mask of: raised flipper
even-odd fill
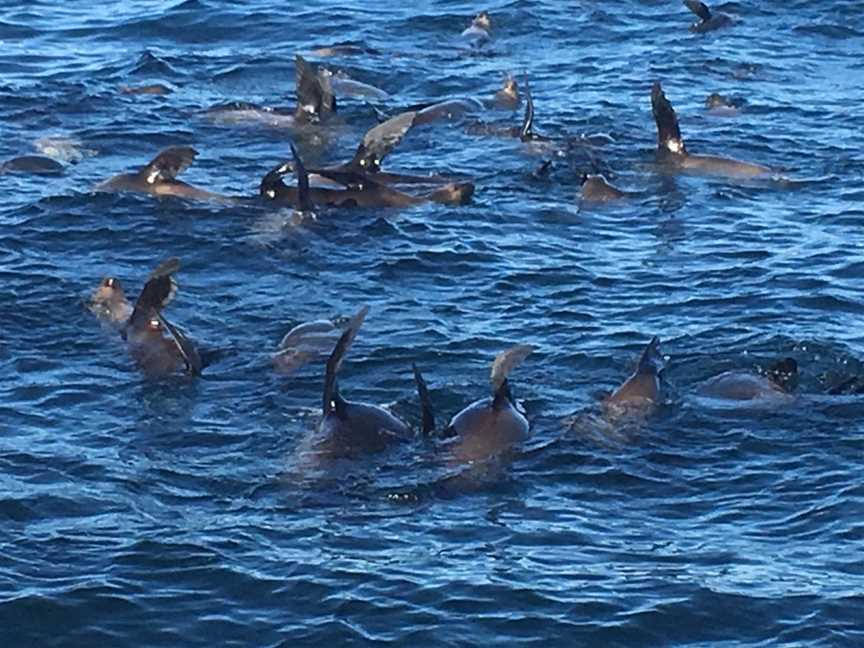
[[[703,21],[708,21],[712,16],[711,12],[708,6],[699,0],[683,0],[683,4]]]
[[[162,315],[158,313],[158,318],[160,322],[168,331],[172,337],[179,354],[183,359],[186,366],[186,371],[191,375],[200,375],[203,367],[203,363],[197,350],[193,343],[188,339],[182,331],[173,325]]]
[[[182,146],[166,148],[161,152],[138,173],[149,184],[153,184],[157,181],[173,180],[191,165],[198,153],[194,148]]]
[[[298,195],[297,206],[299,211],[304,212],[313,212],[313,207],[310,196],[309,177],[301,158],[293,144],[290,145],[294,162],[294,169],[297,181],[298,189]]]
[[[511,397],[507,378],[510,372],[524,361],[533,351],[534,347],[530,345],[517,345],[500,353],[493,362],[490,373],[493,395],[493,408],[497,409],[504,406],[511,401]]]
[[[435,424],[434,413],[427,385],[416,364],[412,364],[413,371],[421,406],[422,420],[422,432],[424,436],[430,436],[434,430]]]
[[[351,319],[327,361],[322,405],[323,415],[334,413],[340,415],[344,401],[338,393],[337,376],[343,360],[364,321],[369,310],[369,306],[363,306]]]
[[[680,132],[677,116],[671,104],[666,97],[658,80],[653,83],[651,95],[652,110],[658,133],[658,151],[665,154],[686,155],[686,148]]]
[[[528,75],[525,73],[525,88],[526,106],[522,125],[520,131],[520,139],[523,141],[529,141],[535,138],[535,133],[533,132],[534,112],[533,96],[531,90]]]
[[[659,375],[663,369],[665,364],[660,350],[660,341],[658,337],[654,336],[643,351],[637,366],[636,373],[640,374]]]
[[[178,258],[172,257],[159,264],[150,275],[137,300],[129,322],[132,327],[144,326],[146,321],[157,315],[176,295],[177,285],[176,281],[172,275],[180,269],[180,262]]]
[[[413,124],[417,112],[409,111],[395,116],[369,130],[364,136],[353,158],[347,165],[352,168],[369,172],[378,172],[382,161],[401,141]]]
[[[328,84],[324,80],[304,58],[298,54],[295,58],[297,106],[295,116],[299,121],[310,122],[318,122],[327,115],[336,111],[336,103]]]

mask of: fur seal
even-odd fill
[[[508,380],[509,373],[526,359],[535,348],[529,345],[517,345],[500,353],[492,363],[490,375],[492,390],[491,396],[475,401],[456,414],[439,436],[447,441],[455,459],[461,462],[475,462],[495,457],[528,438],[530,426],[525,414],[513,399]],[[423,411],[423,430],[428,435],[434,427],[434,421],[425,382],[415,366],[415,375]]]
[[[292,206],[302,211],[311,211],[314,205],[322,205],[346,207],[404,207],[431,202],[446,204],[463,204],[469,200],[473,194],[474,186],[472,182],[449,183],[423,196],[416,196],[399,191],[379,182],[372,176],[367,176],[352,189],[335,189],[309,186],[309,178],[299,155],[292,144],[293,161],[285,161],[267,173],[261,181],[259,192],[263,199],[279,204]],[[297,173],[298,183],[297,187],[286,186],[281,179],[292,172]]]
[[[22,155],[0,163],[0,175],[8,173],[17,173],[50,176],[62,175],[65,170],[64,165],[50,157],[39,155]]]
[[[322,418],[317,429],[323,446],[331,454],[352,456],[359,453],[380,452],[395,444],[410,440],[414,436],[408,425],[380,406],[346,400],[341,396],[337,383],[337,376],[343,360],[370,309],[365,305],[350,320],[327,361],[322,402]]]
[[[683,0],[683,4],[699,18],[700,20],[692,24],[689,28],[691,32],[698,33],[702,33],[724,27],[732,24],[732,19],[729,15],[721,13],[712,13],[708,6],[699,0]]]
[[[329,77],[316,71],[300,54],[295,54],[296,106],[292,109],[283,109],[259,106],[255,104],[243,102],[232,102],[211,107],[207,111],[208,116],[213,120],[225,123],[259,122],[276,127],[293,127],[308,124],[316,124],[324,121],[337,111],[337,103]]]
[[[492,24],[490,14],[486,11],[482,11],[474,16],[470,25],[461,33],[461,37],[469,42],[474,46],[480,46],[491,40],[491,30]]]
[[[345,322],[339,323],[333,320],[314,320],[299,324],[291,329],[281,340],[275,353],[272,358],[274,368],[280,373],[292,373],[309,362],[325,360],[334,347],[346,326]]]
[[[645,418],[653,412],[659,402],[660,394],[660,375],[664,368],[664,362],[660,350],[660,343],[659,338],[654,336],[643,351],[635,370],[613,393],[604,399],[602,406],[607,419],[618,420],[624,419]]]
[[[155,83],[138,86],[120,86],[119,90],[122,94],[133,95],[152,95],[163,96],[173,93],[172,89],[166,85],[161,83]]]
[[[652,110],[658,133],[657,157],[659,162],[668,168],[677,171],[741,178],[770,177],[774,172],[766,166],[721,157],[706,155],[692,155],[688,153],[681,135],[676,113],[663,92],[659,81],[655,81],[651,91]]]
[[[696,390],[699,395],[721,400],[738,401],[786,402],[792,398],[791,393],[797,385],[799,376],[797,362],[792,358],[785,358],[771,365],[763,374],[740,370],[727,371],[704,381]]]
[[[705,102],[706,108],[711,114],[723,116],[732,116],[737,115],[744,101],[740,99],[731,98],[717,93],[712,93],[707,97]]]
[[[169,322],[162,313],[163,308],[176,296],[177,286],[173,276],[180,268],[179,259],[172,257],[159,264],[150,275],[133,308],[128,302],[119,281],[113,277],[104,278],[91,298],[90,309],[99,317],[119,328],[134,361],[146,375],[167,375],[181,371],[193,375],[201,374],[202,362],[196,348],[181,330]]]
[[[507,110],[516,110],[520,102],[519,87],[514,77],[508,73],[505,77],[502,87],[495,93],[493,102],[495,107]]]
[[[352,78],[344,72],[333,72],[329,69],[323,68],[320,72],[320,76],[328,78],[331,87],[336,95],[346,97],[353,97],[362,98],[375,101],[386,101],[390,99],[391,95],[385,91],[379,88]]]
[[[621,190],[610,184],[602,174],[583,174],[581,182],[581,191],[582,199],[586,201],[599,203],[619,200],[628,196],[628,193]]]
[[[113,177],[97,185],[93,190],[99,192],[129,192],[146,193],[157,197],[170,196],[202,201],[232,202],[228,197],[192,186],[175,178],[191,165],[198,153],[193,147],[178,146],[165,149],[137,172],[125,173]]]

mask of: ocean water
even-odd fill
[[[460,1],[352,3],[207,0],[64,3],[6,0],[0,10],[0,160],[31,153],[41,137],[74,139],[80,158],[59,177],[2,174],[0,216],[0,641],[4,646],[589,645],[858,646],[864,642],[864,396],[827,394],[836,383],[864,372],[864,207],[864,35],[860,0],[729,2],[713,7],[734,16],[733,26],[700,36],[687,31],[694,18],[678,1],[495,2],[480,6]],[[292,140],[316,163],[346,160],[377,116],[364,100],[341,98],[338,121],[314,132],[208,120],[206,108],[233,100],[292,106],[295,53],[347,40],[375,50],[365,55],[309,59],[389,92],[384,112],[446,96],[491,97],[507,72],[530,75],[539,131],[563,139],[601,133],[608,142],[590,152],[609,178],[635,196],[600,208],[580,202],[579,176],[591,168],[583,145],[559,154],[472,129],[473,119],[416,127],[387,161],[388,169],[474,176],[476,196],[465,206],[423,205],[405,209],[319,209],[318,221],[296,225],[289,211],[253,200],[228,206],[91,190],[110,175],[140,167],[167,145],[192,145],[201,153],[183,179],[222,194],[255,197],[262,175],[285,158]],[[269,354],[297,322],[354,313],[364,303],[372,310],[341,372],[341,389],[351,398],[382,404],[419,426],[411,363],[424,369],[440,421],[488,392],[488,367],[497,352],[518,342],[537,349],[512,375],[514,395],[524,404],[532,429],[531,440],[491,465],[456,466],[424,439],[378,455],[314,463],[305,451],[319,416],[323,367],[315,363],[290,376],[274,373]],[[170,255],[181,258],[180,291],[167,314],[196,340],[210,361],[200,378],[147,378],[137,370],[118,335],[102,326],[81,303],[104,275],[116,275],[135,294],[154,265]],[[649,98],[652,81],[662,79],[690,151],[728,155],[776,167],[789,183],[667,175],[654,163],[655,133]],[[660,335],[667,365],[663,404],[652,417],[625,430],[593,429],[600,395],[621,384],[650,336]],[[794,399],[775,407],[731,407],[693,397],[701,381],[729,369],[753,370],[786,355],[797,359],[802,373]],[[493,15],[493,40],[478,49],[459,36],[481,8]],[[713,116],[703,105],[713,91],[747,101],[735,116]],[[118,88],[149,83],[171,86],[166,96],[122,94]],[[522,112],[479,115],[494,127],[519,126]]]

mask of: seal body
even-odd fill
[[[587,201],[601,203],[613,201],[624,198],[628,195],[623,191],[609,184],[605,177],[599,174],[596,175],[590,174],[583,177],[582,188],[582,198]]]
[[[281,341],[277,350],[272,359],[275,369],[281,373],[291,373],[309,362],[318,361],[324,361],[333,349],[343,329],[329,320],[315,320],[297,325],[286,334]]]
[[[614,421],[625,419],[641,420],[653,413],[660,401],[660,375],[664,365],[662,356],[660,352],[660,343],[658,338],[654,337],[648,344],[642,354],[636,369],[614,392],[603,401],[603,409],[607,419]]]
[[[91,295],[88,305],[89,310],[95,314],[98,318],[117,327],[125,326],[132,313],[132,306],[126,297],[119,279],[112,277],[105,277]]]
[[[711,175],[719,175],[734,178],[768,178],[774,174],[773,170],[766,166],[713,155],[693,155],[688,152],[680,132],[677,116],[671,104],[666,97],[659,82],[654,82],[651,94],[652,110],[657,128],[658,136],[657,159],[665,168],[672,171]]]
[[[25,155],[13,158],[0,164],[0,175],[7,173],[17,173],[48,176],[55,176],[62,175],[66,168],[58,161],[50,157],[39,155]]]

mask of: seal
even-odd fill
[[[323,68],[320,72],[321,76],[329,79],[330,86],[336,95],[346,97],[350,97],[361,98],[374,101],[386,101],[390,99],[391,95],[385,91],[379,88],[352,78],[346,73],[341,71],[333,72],[329,69]]]
[[[716,93],[712,93],[706,98],[705,105],[707,110],[712,114],[720,116],[736,116],[744,102],[742,99],[735,99]]]
[[[414,436],[408,425],[380,406],[359,402],[348,401],[341,396],[337,381],[337,376],[345,356],[353,342],[369,310],[368,306],[363,306],[350,320],[327,361],[322,402],[322,418],[316,430],[322,439],[318,447],[332,456],[352,456],[363,453],[380,452],[396,444],[411,440]]]
[[[191,165],[198,153],[194,148],[185,146],[168,147],[162,151],[146,165],[136,172],[117,175],[97,185],[93,190],[99,192],[129,192],[146,193],[157,197],[170,196],[200,201],[225,202],[233,201],[228,197],[192,186],[175,178]]]
[[[660,375],[664,368],[664,362],[660,350],[660,340],[655,335],[644,349],[634,372],[610,395],[603,400],[602,406],[605,417],[610,421],[633,420],[640,420],[646,418],[655,410],[660,398]]]
[[[500,353],[492,363],[490,374],[492,390],[491,396],[473,402],[454,415],[447,426],[438,436],[447,440],[455,459],[460,462],[482,461],[499,455],[528,438],[530,426],[524,412],[513,399],[508,379],[509,373],[524,361],[533,351],[535,347],[528,345],[516,345]],[[429,435],[435,426],[425,382],[415,366],[415,378],[423,407],[423,431]]]
[[[496,108],[515,111],[518,107],[520,102],[519,87],[514,77],[509,73],[505,75],[502,87],[495,93],[493,102]]]
[[[584,201],[599,203],[609,202],[622,199],[628,197],[628,193],[617,188],[610,184],[602,174],[583,174],[581,182],[581,194]]]
[[[277,372],[287,374],[296,371],[301,367],[309,362],[324,361],[332,351],[345,328],[345,322],[341,324],[333,320],[314,320],[299,324],[288,331],[279,344],[276,352],[271,359]]]
[[[337,104],[329,76],[318,72],[299,54],[295,54],[295,84],[296,104],[293,109],[284,109],[261,106],[245,102],[231,102],[214,106],[207,110],[207,115],[215,121],[223,123],[236,123],[259,122],[275,127],[293,127],[319,123],[327,119],[336,112]]]
[[[173,91],[168,85],[161,83],[150,84],[137,86],[120,86],[119,89],[122,94],[133,95],[151,95],[164,96],[172,93]]]
[[[181,330],[166,319],[162,311],[177,293],[177,284],[173,276],[180,268],[180,260],[172,257],[159,264],[150,275],[133,307],[126,298],[119,280],[113,277],[104,278],[91,297],[89,308],[98,317],[118,328],[128,347],[131,357],[146,375],[163,376],[181,371],[193,375],[200,374],[203,365],[197,350],[194,345]]]
[[[683,0],[683,4],[700,19],[689,27],[690,31],[696,33],[703,33],[727,26],[733,23],[731,16],[721,13],[712,13],[708,6],[699,0]]]
[[[16,173],[37,175],[44,176],[55,176],[62,175],[65,170],[64,165],[50,157],[39,155],[22,155],[0,163],[0,175],[8,173]]]
[[[469,42],[473,46],[480,46],[491,40],[491,33],[492,23],[490,15],[487,11],[482,11],[472,18],[471,24],[460,34],[461,38]]]
[[[654,82],[651,94],[652,110],[658,134],[657,160],[667,168],[674,171],[723,176],[735,178],[747,178],[770,177],[774,172],[769,167],[728,158],[706,155],[693,155],[688,153],[681,135],[676,113],[663,92],[659,81]]]
[[[799,376],[797,362],[792,358],[787,357],[773,364],[763,373],[741,370],[727,371],[706,380],[696,390],[698,395],[720,400],[737,401],[759,401],[770,404],[782,404],[793,399],[791,393],[797,386]]]
[[[262,180],[259,189],[260,196],[267,201],[282,205],[288,205],[303,212],[311,212],[314,205],[323,205],[343,207],[404,207],[431,202],[446,204],[464,204],[473,196],[474,186],[472,182],[461,182],[447,184],[423,196],[416,196],[399,191],[379,182],[371,175],[364,176],[358,181],[356,176],[352,176],[357,184],[355,188],[337,189],[309,186],[309,176],[298,153],[292,144],[293,161],[285,161],[267,173]],[[286,186],[282,179],[293,172],[297,175],[297,187]]]

